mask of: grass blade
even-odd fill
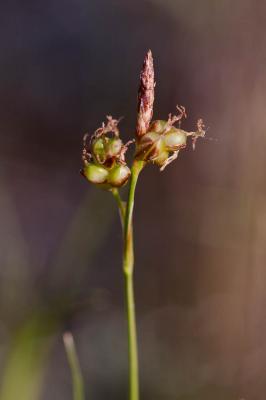
[[[73,337],[71,333],[68,332],[63,335],[63,339],[66,351],[69,364],[71,371],[72,376],[73,394],[73,400],[85,400],[85,396],[84,389],[83,379],[78,358]]]

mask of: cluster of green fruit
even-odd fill
[[[131,174],[130,170],[125,163],[124,156],[127,149],[127,146],[123,144],[117,133],[111,137],[106,136],[105,132],[99,136],[95,136],[91,140],[88,152],[83,153],[84,167],[83,165],[82,173],[90,182],[107,189],[115,187],[121,187],[127,182]]]
[[[125,159],[125,154],[131,141],[124,145],[120,138],[117,126],[119,121],[108,116],[106,125],[103,123],[102,127],[98,128],[92,136],[87,149],[86,134],[84,138],[83,159],[83,167],[82,174],[86,177],[88,181],[106,189],[118,188],[126,184],[132,172],[127,165]],[[136,137],[136,146],[135,159],[148,163],[153,163],[159,166],[161,171],[175,159],[176,159],[180,150],[186,147],[188,136],[192,136],[192,145],[194,150],[196,142],[199,137],[205,137],[204,125],[202,119],[197,120],[197,130],[194,132],[188,132],[174,126],[176,122],[180,123],[182,118],[187,116],[184,107],[176,106],[180,113],[176,116],[169,115],[168,120],[156,120],[152,122],[145,133]]]
[[[149,161],[154,163],[160,167],[163,167],[169,158],[173,153],[178,153],[179,150],[186,147],[187,137],[187,132],[181,129],[179,129],[171,125],[169,125],[169,121],[157,120],[152,122],[148,130],[139,140],[137,144],[137,148],[136,157],[145,161]]]

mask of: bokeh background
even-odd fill
[[[198,117],[203,117],[209,127],[208,136],[218,140],[198,141],[195,153],[188,147],[162,174],[151,166],[142,173],[137,192],[135,223],[136,249],[135,287],[138,318],[142,399],[165,400],[264,400],[266,391],[266,181],[266,131],[266,45],[266,2],[251,0],[134,0],[69,0],[25,1],[14,0],[1,3],[0,24],[1,61],[0,66],[0,376],[0,400],[71,400],[71,379],[62,342],[63,331],[71,330],[74,335],[85,379],[88,399],[125,399],[127,395],[127,355],[121,268],[121,235],[117,211],[112,197],[105,192],[91,186],[79,175],[82,136],[86,131],[93,132],[108,114],[125,117],[120,126],[124,140],[134,133],[139,73],[145,53],[151,47],[155,58],[156,88],[155,118],[166,118],[178,103],[186,106],[190,116],[183,127],[192,130]]]

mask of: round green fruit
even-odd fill
[[[186,132],[180,129],[172,128],[164,135],[164,142],[165,146],[168,151],[175,151],[181,148],[186,146],[187,137]]]
[[[109,171],[108,182],[111,186],[116,187],[120,187],[124,185],[128,180],[131,174],[130,169],[125,165],[117,165],[114,167]]]
[[[163,144],[161,139],[161,135],[159,133],[152,131],[150,131],[141,137],[139,142],[137,146],[137,150],[136,155],[138,159],[141,159],[145,161],[150,161],[154,159],[159,155],[162,150],[162,146]]]
[[[107,170],[103,167],[90,163],[86,165],[85,165],[83,169],[83,175],[92,183],[97,184],[101,184],[105,183],[108,177],[108,170]]]
[[[95,161],[103,163],[106,159],[105,143],[103,139],[101,138],[99,138],[93,141],[91,149],[92,149],[92,154],[95,160]]]
[[[117,138],[111,138],[106,144],[105,149],[106,147],[106,153],[108,157],[114,157],[120,154],[123,145],[121,139]]]

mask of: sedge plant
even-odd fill
[[[181,129],[181,120],[187,117],[185,107],[177,106],[178,115],[169,114],[166,120],[153,120],[154,87],[155,89],[153,58],[150,50],[145,57],[140,76],[140,84],[138,94],[137,120],[134,138],[124,144],[120,136],[120,132],[118,127],[119,121],[111,116],[107,116],[107,122],[102,124],[92,135],[85,134],[83,141],[82,161],[83,161],[82,175],[91,183],[110,192],[116,201],[119,211],[123,234],[123,271],[125,290],[125,302],[128,338],[128,350],[129,400],[139,400],[138,348],[133,278],[134,262],[133,212],[134,208],[135,191],[139,175],[146,165],[150,163],[157,165],[162,171],[177,158],[179,151],[187,146],[187,138],[191,136],[193,149],[195,149],[197,139],[205,136],[203,120],[199,119],[196,124],[196,130],[189,132]],[[75,400],[84,400],[84,395],[79,367],[74,351],[73,342],[67,339],[65,343],[72,372]],[[135,147],[134,157],[131,167],[127,164],[126,155],[129,145],[134,143]],[[127,183],[129,187],[126,201],[122,200],[119,189]],[[71,351],[69,347],[69,342],[71,342]]]

